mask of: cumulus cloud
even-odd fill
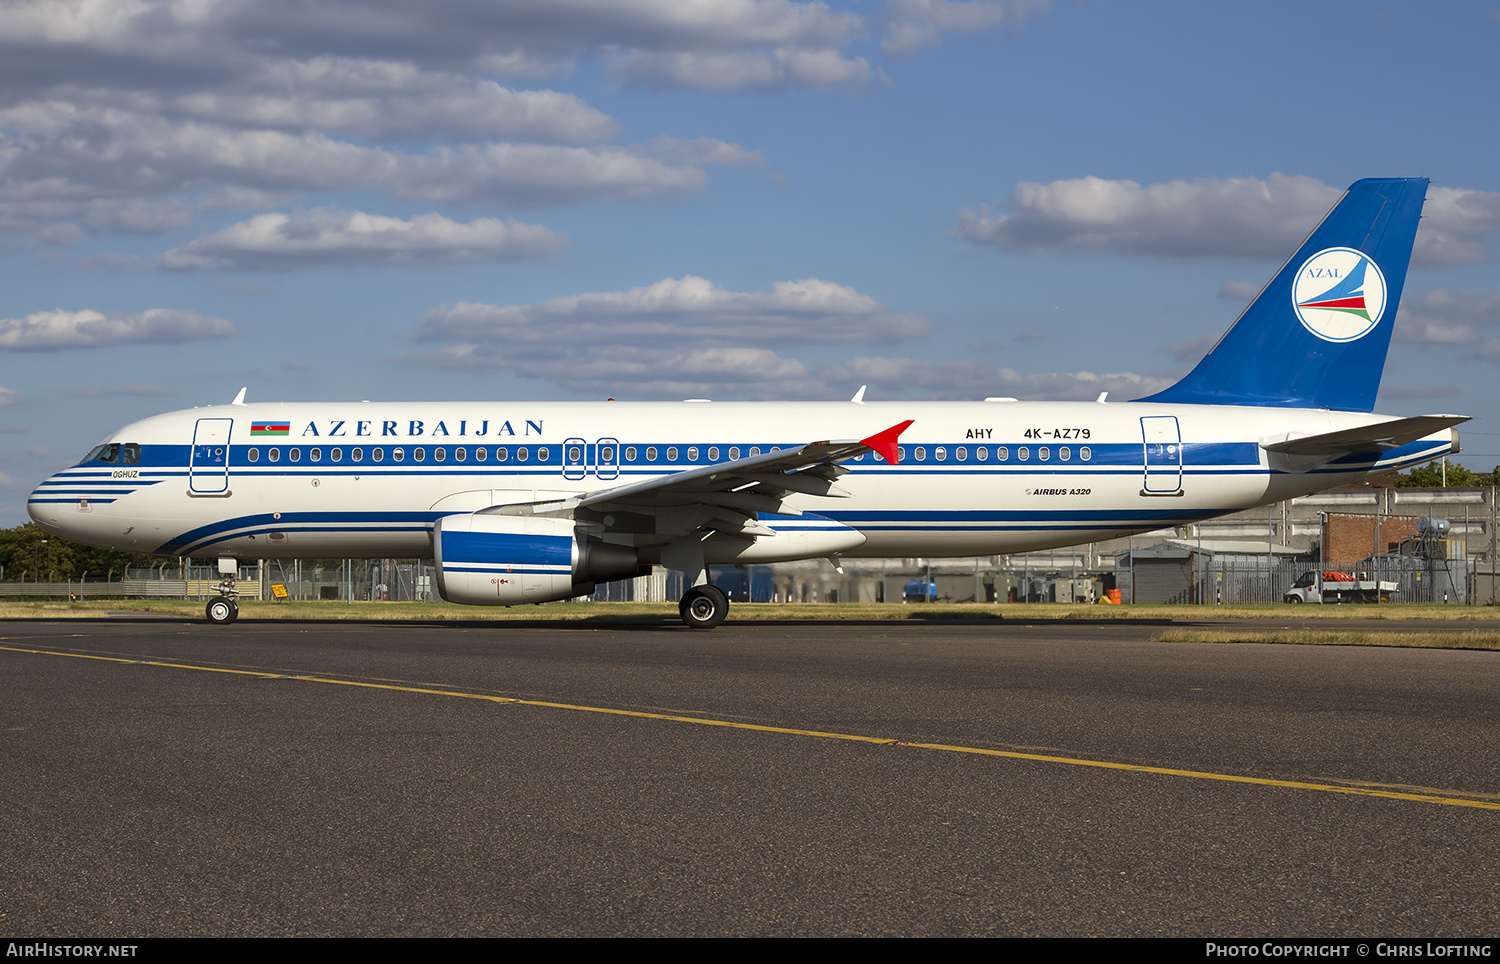
[[[201,204],[231,207],[303,192],[373,188],[403,199],[443,202],[485,202],[519,208],[686,194],[704,189],[706,164],[758,164],[759,154],[709,137],[691,141],[666,140],[653,147],[583,146],[516,143],[441,145],[421,154],[339,141],[321,132],[250,131],[143,115],[119,115],[51,137],[33,137],[0,154],[0,220],[72,218],[91,228],[154,233],[187,224],[192,207],[171,197],[187,185],[228,185],[241,196],[203,197]]]
[[[290,214],[264,213],[162,254],[160,264],[171,270],[237,269],[289,271],[302,268],[341,265],[369,265],[414,267],[539,259],[557,255],[567,243],[564,237],[540,226],[489,217],[462,224],[434,212],[407,220],[364,213],[325,209]]]
[[[698,277],[685,277],[625,291],[591,293],[518,306],[459,304],[436,308],[419,321],[414,340],[437,345],[395,356],[394,363],[481,374],[505,372],[551,383],[578,394],[660,398],[838,398],[861,384],[879,385],[886,396],[964,398],[1004,395],[1041,399],[1092,399],[1101,391],[1133,397],[1165,388],[1172,379],[1123,373],[1074,372],[1026,375],[984,359],[945,362],[886,357],[858,357],[839,363],[811,363],[764,347],[767,343],[783,347],[884,345],[929,334],[932,325],[921,315],[892,313],[877,300],[849,287],[816,279],[776,283],[769,292],[730,292]]]
[[[693,397],[746,398],[793,398],[824,397],[824,389],[802,361],[784,357],[768,349],[743,346],[722,347],[622,346],[572,345],[551,352],[534,343],[504,354],[473,345],[456,345],[433,351],[407,353],[392,360],[398,363],[481,375],[504,371],[557,385],[575,394],[667,399]]]
[[[25,317],[0,319],[0,349],[18,351],[41,351],[110,346],[133,342],[174,343],[183,341],[222,338],[237,334],[235,326],[228,320],[191,311],[171,309],[151,309],[136,315],[107,314],[86,309],[78,311],[53,310],[33,313]]]
[[[1441,288],[1404,294],[1393,335],[1400,342],[1452,348],[1457,361],[1483,360],[1500,362],[1500,338],[1493,333],[1500,325],[1500,291],[1450,291]]]
[[[848,58],[834,50],[792,50],[771,51],[654,52],[634,51],[613,54],[608,60],[614,72],[629,81],[659,89],[684,88],[724,91],[769,90],[788,86],[827,87],[847,86],[868,81],[872,71],[866,58]]]
[[[1125,255],[1178,258],[1225,257],[1259,259],[1285,253],[1289,245],[1295,245],[1338,197],[1337,191],[1312,178],[1274,174],[1266,181],[1249,178],[1173,182],[1143,186],[1131,181],[1086,177],[1043,184],[1020,182],[1009,200],[1010,213],[991,213],[988,208],[961,210],[954,235],[969,241],[1023,251],[1099,251]]]
[[[1209,331],[1189,339],[1173,342],[1163,346],[1162,350],[1173,357],[1179,365],[1194,365],[1204,357],[1217,343],[1223,337],[1223,332]]]
[[[769,292],[737,292],[721,288],[702,278],[687,276],[629,290],[588,293],[518,307],[465,303],[437,307],[420,320],[413,339],[441,347],[410,352],[393,359],[398,363],[477,373],[510,372],[551,382],[585,394],[610,386],[630,386],[630,394],[668,397],[729,391],[742,397],[805,397],[810,370],[803,362],[761,347],[769,343],[784,346],[887,344],[926,335],[932,326],[922,315],[893,313],[877,300],[850,287],[815,279],[775,283]]]
[[[1130,180],[1108,180],[1092,176],[1046,183],[1020,182],[1000,212],[986,206],[960,210],[953,237],[1016,251],[1089,251],[1131,256],[1182,259],[1221,258],[1260,260],[1281,258],[1301,242],[1340,196],[1342,190],[1308,177],[1273,174],[1266,179],[1243,178],[1178,181],[1143,186]],[[1445,264],[1490,259],[1490,236],[1500,231],[1500,193],[1430,187],[1413,257],[1419,264]]]
[[[625,291],[592,293],[558,298],[532,305],[510,306],[464,303],[436,308],[421,319],[415,337],[422,341],[464,342],[513,350],[519,345],[533,343],[562,350],[577,342],[616,346],[659,340],[712,347],[766,344],[848,344],[877,343],[917,337],[930,331],[930,322],[919,314],[891,314],[880,302],[849,287],[816,279],[775,283],[770,292],[736,292],[723,289],[700,277],[687,276]]]
[[[1414,263],[1431,265],[1482,262],[1492,260],[1493,252],[1489,237],[1500,231],[1500,193],[1435,186],[1429,189],[1413,257]]]
[[[589,58],[619,64],[619,80],[656,58],[686,58],[680,68],[651,66],[666,84],[729,89],[766,85],[702,67],[714,58],[760,59],[774,65],[778,84],[860,83],[869,66],[846,57],[843,49],[863,30],[864,18],[815,3],[768,0],[686,5],[658,0],[555,0],[498,4],[473,0],[439,0],[423,5],[337,0],[322,4],[237,0],[208,4],[150,0],[20,0],[0,7],[0,231],[66,246],[95,233],[159,234],[183,229],[203,210],[264,210],[298,203],[308,192],[363,192],[431,203],[527,208],[689,194],[705,189],[710,165],[763,163],[757,151],[705,137],[619,145],[620,124],[573,93],[515,88],[495,80],[497,69],[532,76]]]
[[[975,399],[1002,394],[1032,400],[1090,400],[1106,390],[1118,399],[1137,397],[1167,388],[1175,379],[1126,373],[1099,374],[1088,372],[1024,374],[987,360],[934,361],[887,357],[858,357],[840,364],[809,364],[768,349],[743,346],[712,348],[677,347],[663,344],[601,347],[583,344],[558,352],[539,352],[528,346],[503,354],[468,345],[449,346],[435,351],[409,353],[392,359],[398,363],[483,375],[503,371],[546,382],[580,395],[667,399],[694,397],[768,399],[846,399],[858,385],[867,384],[881,397],[948,399]]]
[[[995,29],[1004,26],[1018,26],[1028,15],[1046,6],[1046,0],[973,0],[967,3],[956,0],[889,0],[882,18],[884,22],[882,49],[891,56],[905,57],[921,47],[942,45],[944,32],[969,33]]]
[[[1089,371],[1024,374],[989,360],[937,361],[883,357],[860,357],[829,369],[825,376],[845,384],[879,384],[885,392],[909,397],[972,398],[991,396],[1010,396],[1032,400],[1090,400],[1107,391],[1118,400],[1151,394],[1169,387],[1176,378],[1128,373],[1094,373]]]
[[[1454,345],[1473,345],[1481,343],[1482,329],[1500,327],[1500,292],[1454,291],[1439,288],[1405,294],[1400,305],[1394,338],[1402,342]]]
[[[323,56],[304,61],[267,62],[237,88],[164,97],[149,105],[154,112],[243,127],[288,130],[322,129],[381,139],[419,138],[439,133],[544,142],[585,143],[612,138],[620,132],[618,123],[577,96],[551,90],[512,90],[494,81],[439,71],[424,71],[410,63]],[[137,109],[147,106],[137,97],[130,102]]]

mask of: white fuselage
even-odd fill
[[[441,516],[581,494],[822,439],[861,439],[908,418],[899,464],[891,466],[870,453],[847,464],[838,485],[849,497],[792,496],[787,504],[857,530],[865,541],[841,553],[856,556],[941,556],[1007,553],[1096,541],[1190,522],[1357,481],[1372,472],[1424,462],[1452,451],[1455,437],[1446,430],[1383,454],[1329,464],[1269,454],[1260,445],[1382,422],[1377,415],[1283,408],[1135,403],[995,402],[765,403],[404,403],[224,405],[166,414],[130,424],[105,440],[122,444],[120,460],[85,462],[49,477],[33,494],[28,509],[40,525],[71,540],[124,551],[206,557],[404,557],[432,555],[432,523]],[[619,539],[649,546],[651,533],[622,533]]]

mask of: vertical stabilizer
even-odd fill
[[[1373,409],[1428,183],[1426,178],[1361,179],[1351,187],[1296,252],[1194,370],[1171,388],[1138,401],[1315,408],[1367,412]]]

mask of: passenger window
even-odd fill
[[[935,460],[941,462],[946,461],[946,448],[940,446],[935,448]]]
[[[320,462],[322,457],[322,453],[320,448],[312,448],[310,451],[310,460],[315,463]]]
[[[612,446],[606,445],[599,448],[599,457],[601,464],[609,465],[614,463],[615,457],[615,452]]]
[[[417,447],[413,449],[413,457],[415,462],[423,462],[425,459],[425,448]]]
[[[760,447],[752,446],[748,454],[752,457],[759,456],[761,453]]]
[[[719,462],[719,449],[716,445],[708,449],[708,462]]]
[[[540,462],[546,462],[548,458],[548,450],[544,446],[537,449],[537,460]]]
[[[268,451],[269,461],[274,463],[279,461],[280,457],[280,452],[279,448],[273,448]]]
[[[925,462],[926,458],[926,451],[925,446],[917,446],[915,449],[915,460],[919,462]]]
[[[524,446],[517,449],[517,460],[523,462],[527,460],[528,456],[528,450]]]
[[[984,446],[977,446],[975,452],[977,462],[978,461],[987,461],[988,457],[988,448]]]
[[[997,459],[1000,461],[1008,461],[1009,457],[1009,452],[1008,447],[1002,446],[997,448]]]
[[[1018,457],[1020,461],[1028,461],[1030,456],[1029,447],[1018,447]]]
[[[504,447],[497,447],[496,452],[496,460],[499,462],[505,462],[508,458],[508,449]]]
[[[363,452],[362,448],[356,447],[351,450],[351,459],[355,462],[360,462],[363,458]]]
[[[687,461],[692,462],[697,462],[699,458],[699,449],[695,446],[690,446],[687,451]]]
[[[476,447],[475,454],[476,461],[485,461],[487,456],[487,450],[482,447]]]
[[[455,449],[454,457],[456,461],[460,461],[461,462],[466,460],[466,449],[460,447]]]
[[[1091,447],[1085,446],[1080,448],[1080,456],[1083,461],[1091,461]]]
[[[399,448],[393,448],[392,453],[392,457],[395,462],[400,462],[404,461],[404,449],[397,447]]]
[[[247,452],[247,460],[252,463],[258,462],[259,454],[258,448],[250,448]]]
[[[1071,452],[1069,447],[1061,447],[1059,451],[1059,457],[1061,461],[1069,461],[1071,457]]]
[[[678,458],[678,451],[677,447],[673,446],[667,449],[667,462],[676,462]]]
[[[958,461],[966,461],[968,457],[967,447],[963,446],[958,446],[955,451],[955,454]]]
[[[658,451],[656,447],[652,446],[648,446],[646,450],[646,460],[653,463],[657,461],[658,457]]]
[[[434,460],[438,462],[443,462],[446,458],[446,450],[440,446],[434,449],[433,454]]]
[[[625,451],[625,460],[630,463],[634,463],[637,459],[637,449],[633,446],[628,446]]]
[[[737,447],[731,447],[729,450],[729,461],[737,461],[740,457],[740,449]]]
[[[372,449],[372,460],[376,462],[383,461],[384,455],[384,449],[377,447]]]
[[[1050,452],[1049,448],[1044,446],[1039,448],[1038,455],[1040,461],[1048,461],[1050,458]]]
[[[291,448],[289,451],[289,457],[290,461],[295,463],[300,461],[301,453],[300,449],[296,448]]]
[[[335,448],[330,450],[330,458],[332,462],[337,463],[342,461],[343,454],[341,448]]]

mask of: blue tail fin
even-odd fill
[[[1138,401],[1315,408],[1368,412],[1373,409],[1428,183],[1424,178],[1363,180],[1355,183],[1196,368],[1173,387]]]

